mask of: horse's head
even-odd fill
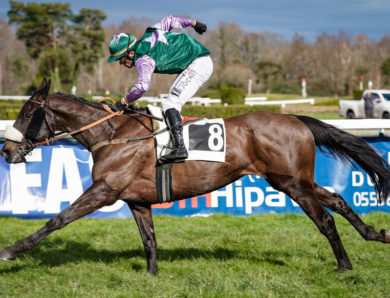
[[[6,141],[2,149],[1,154],[8,163],[16,163],[25,162],[25,157],[33,148],[34,143],[42,141],[54,135],[55,131],[54,115],[52,113],[48,108],[47,98],[50,88],[50,80],[43,79],[38,89],[34,92],[30,98],[23,106],[13,126],[8,126],[4,134]]]

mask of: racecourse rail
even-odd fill
[[[297,99],[277,101],[267,101],[267,97],[245,97],[245,104],[250,106],[257,105],[279,105],[283,108],[289,104],[304,104],[308,103],[314,106],[315,102],[315,99]],[[199,104],[206,106],[210,106],[212,104],[219,104],[222,102],[221,99],[215,99],[199,97],[193,97],[186,101],[192,104],[192,105]],[[143,97],[138,100],[145,101],[154,105],[162,102],[168,95],[166,94],[160,94],[160,97]],[[31,97],[27,96],[3,95],[0,95],[0,100],[27,100]],[[98,100],[104,98],[104,96],[92,96],[92,100]]]
[[[364,136],[390,136],[390,119],[339,119],[335,120],[321,120],[324,122],[334,126],[340,129],[351,133],[355,135]],[[15,120],[0,120],[0,138],[4,138],[4,131],[8,125],[12,126]]]
[[[390,135],[390,120],[386,119],[344,119],[342,120],[322,120],[325,122],[345,131],[349,132],[355,135],[364,136],[386,136]],[[297,99],[289,100],[267,101],[267,97],[245,97],[245,104],[250,106],[257,105],[279,105],[283,108],[289,104],[308,104],[315,105],[315,99]],[[193,105],[198,104],[209,106],[212,104],[220,104],[222,99],[214,99],[198,97],[193,97],[187,101]],[[154,105],[162,102],[168,95],[161,93],[159,97],[144,97],[140,98],[141,101],[145,101]],[[27,100],[31,97],[27,96],[5,95],[0,95],[0,100]],[[0,138],[4,137],[4,131],[7,125],[13,125],[14,120],[0,120]],[[103,96],[93,96],[92,99],[97,100],[104,98]]]

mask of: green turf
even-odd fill
[[[23,255],[14,262],[0,261],[0,297],[67,297],[71,296],[86,297],[302,297],[388,297],[390,274],[389,266],[390,246],[381,243],[367,242],[342,217],[334,216],[341,236],[355,270],[340,274],[336,272],[336,260],[327,241],[305,215],[271,215],[240,217],[214,215],[207,218],[185,218],[162,216],[155,216],[155,227],[158,244],[159,275],[153,277],[147,273],[143,249],[138,230],[133,219],[82,219],[49,236],[28,255]],[[45,221],[0,218],[0,246],[7,246],[33,232],[43,225]],[[379,229],[390,226],[390,214],[378,213],[361,217],[369,224],[374,225]]]

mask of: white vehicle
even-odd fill
[[[390,90],[365,90],[361,99],[359,100],[339,100],[339,115],[347,119],[366,118],[364,104],[364,99],[363,99],[366,94],[370,92],[375,99],[373,112],[374,118],[390,119]]]

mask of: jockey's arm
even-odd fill
[[[192,27],[196,25],[196,21],[190,19],[169,15],[157,23],[152,27],[157,28],[158,28],[164,31],[170,31],[175,28],[186,28],[192,26]]]
[[[155,61],[149,56],[146,55],[136,60],[135,65],[137,69],[138,74],[138,78],[136,83],[126,96],[121,99],[122,104],[126,105],[140,98],[150,87],[152,74],[155,68]]]

